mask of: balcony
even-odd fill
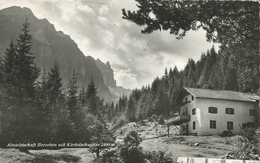
[[[191,121],[190,120],[190,115],[179,115],[174,117],[170,119],[169,119],[167,124],[170,125],[179,125],[183,123]]]

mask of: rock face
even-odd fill
[[[15,7],[10,7],[0,11],[0,55],[3,55],[11,40],[15,41],[20,32],[23,23],[27,17],[29,21],[30,25],[33,42],[32,51],[36,58],[36,62],[39,67],[43,70],[44,69],[47,71],[53,66],[54,62],[57,62],[60,68],[61,73],[63,81],[65,87],[70,79],[74,69],[78,75],[78,86],[87,88],[87,87],[93,77],[96,86],[98,90],[98,95],[106,101],[116,101],[118,97],[124,94],[127,94],[131,91],[121,87],[117,87],[114,77],[113,71],[109,63],[105,64],[100,61],[101,60],[96,60],[90,56],[85,56],[80,50],[75,42],[67,35],[60,31],[56,31],[53,24],[52,24],[46,19],[39,19],[35,17],[31,10],[27,8]]]

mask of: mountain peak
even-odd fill
[[[0,13],[0,14],[9,15],[25,15],[29,17],[34,17],[34,15],[31,9],[27,8],[28,7],[13,6],[11,7],[9,7],[1,10]]]
[[[106,66],[111,67],[110,62],[108,60],[106,63]]]
[[[0,56],[4,54],[5,50],[8,46],[11,40],[15,40],[19,34],[22,25],[26,17],[29,19],[30,27],[30,32],[32,35],[33,42],[32,45],[32,52],[35,56],[37,65],[42,69],[45,68],[48,72],[55,62],[59,64],[61,76],[63,80],[64,88],[66,86],[72,76],[73,70],[77,70],[78,80],[78,84],[86,88],[90,82],[93,77],[97,88],[99,96],[106,101],[114,101],[118,99],[121,95],[122,91],[117,89],[112,68],[106,62],[106,64],[101,61],[97,63],[93,57],[89,56],[86,57],[78,47],[76,43],[69,37],[71,36],[65,34],[61,31],[57,31],[54,26],[46,19],[38,19],[29,8],[15,6],[0,10]],[[125,94],[129,92],[128,90],[123,92]]]

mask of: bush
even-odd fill
[[[173,163],[173,159],[169,156],[171,155],[164,153],[166,152],[161,151],[157,152],[153,151],[154,152],[147,151],[149,152],[145,152],[145,157],[148,161],[149,160],[150,163]]]
[[[165,124],[165,122],[162,116],[160,116],[158,122],[158,124],[163,125]]]
[[[256,130],[252,128],[247,128],[243,130],[242,135],[242,136],[248,140],[249,142],[253,142],[257,140],[256,134]]]
[[[124,139],[124,144],[120,146],[116,149],[111,151],[105,151],[101,158],[99,158],[95,159],[94,163],[149,163],[173,163],[173,160],[169,157],[171,156],[164,154],[166,153],[161,151],[159,152],[144,152],[142,148],[142,147],[139,146],[141,142],[141,139],[136,131],[130,131]]]
[[[139,146],[139,144],[140,144],[142,140],[138,133],[135,131],[131,131],[131,133],[130,131],[124,139],[124,145],[129,147],[132,146]]]
[[[119,128],[127,123],[127,120],[124,118],[122,117],[120,118],[114,122],[113,126],[113,130],[115,130]]]
[[[154,114],[149,118],[147,119],[151,122],[157,122],[158,120],[158,115]]]
[[[134,146],[125,146],[121,149],[120,153],[120,157],[121,156],[124,162],[125,163],[144,163],[145,155],[144,155],[142,147]]]
[[[98,158],[94,160],[94,163],[124,163],[120,156],[119,150],[118,149],[114,149],[116,150],[106,151],[104,152],[101,158]]]
[[[220,135],[223,137],[230,137],[234,135],[232,132],[233,131],[228,130],[224,130],[226,131],[222,131],[224,132]]]

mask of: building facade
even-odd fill
[[[182,101],[180,107],[180,111],[178,121],[181,127],[181,131],[183,134],[200,135],[219,135],[226,131],[230,131],[235,134],[240,133],[242,129],[250,125],[254,125],[258,122],[259,116],[257,115],[259,112],[259,103],[260,97],[251,94],[247,94],[239,92],[227,91],[218,91],[203,89],[188,88],[184,88],[184,92],[181,98]]]

